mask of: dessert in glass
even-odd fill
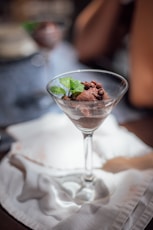
[[[101,191],[102,187],[102,178],[97,178],[94,173],[93,162],[93,153],[92,149],[93,143],[93,135],[95,130],[99,128],[99,127],[111,112],[112,110],[118,103],[126,92],[128,88],[128,83],[126,79],[118,74],[108,71],[104,70],[92,69],[82,69],[69,72],[63,73],[50,80],[47,86],[47,90],[56,103],[72,122],[76,127],[76,128],[82,132],[84,143],[84,149],[85,163],[84,172],[82,173],[67,174],[61,181],[66,182],[70,181],[79,184],[78,188],[73,195],[76,203],[79,204],[92,201],[100,198]]]

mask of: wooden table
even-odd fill
[[[134,133],[147,144],[153,147],[153,116],[149,116],[148,118],[147,116],[139,120],[125,123],[126,124],[121,124],[124,126],[130,131],[131,131]],[[0,229],[3,230],[24,230],[31,229],[27,227],[20,223],[6,212],[1,206],[0,208]],[[153,228],[153,218],[147,227],[145,230],[152,230]],[[0,155],[0,159],[1,159],[5,156],[6,152],[1,152]]]

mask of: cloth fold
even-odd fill
[[[9,127],[7,131],[17,139],[17,142],[13,144],[10,153],[3,160],[0,165],[0,182],[1,186],[0,193],[0,202],[5,209],[18,220],[31,228],[35,230],[47,230],[51,229],[56,230],[76,230],[80,229],[85,230],[111,229],[116,230],[137,230],[144,229],[152,217],[153,209],[153,170],[149,170],[141,171],[133,169],[114,174],[101,170],[100,167],[106,160],[120,155],[125,156],[136,156],[144,154],[150,151],[150,147],[146,145],[133,134],[118,125],[114,117],[110,116],[99,129],[95,132],[94,141],[94,173],[97,177],[97,195],[98,199],[83,205],[77,202],[77,198],[74,199],[74,193],[80,189],[73,180],[70,185],[65,178],[64,184],[58,183],[63,180],[63,175],[67,176],[68,172],[77,173],[79,181],[82,171],[82,163],[83,157],[80,132],[74,128],[73,124],[62,114],[49,114],[39,119]],[[84,194],[78,192],[79,196],[83,196]]]
[[[74,126],[70,120],[66,116],[62,114],[50,114],[50,113],[42,117],[33,121],[26,122],[8,127],[7,132],[14,137],[17,141],[13,144],[11,149],[11,153],[18,153],[40,164],[54,168],[65,169],[84,168],[83,138],[81,132],[76,128]],[[93,157],[94,167],[98,168],[107,160],[112,158],[116,156],[139,156],[151,151],[151,148],[145,144],[138,138],[134,134],[129,132],[124,128],[119,126],[116,120],[113,115],[109,115],[109,116],[95,133],[93,137],[94,141],[93,144],[94,152]]]

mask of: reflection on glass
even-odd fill
[[[47,90],[51,96],[56,102],[57,104],[73,123],[82,133],[84,141],[84,146],[85,162],[84,173],[79,173],[67,174],[66,176],[59,178],[59,182],[64,186],[68,186],[70,190],[73,188],[75,183],[75,193],[73,190],[73,198],[77,204],[81,204],[85,202],[96,200],[108,195],[108,191],[102,180],[102,178],[98,178],[94,173],[93,166],[93,151],[92,153],[93,137],[94,131],[101,125],[106,118],[111,112],[114,107],[121,99],[126,92],[128,88],[128,84],[126,80],[121,76],[115,73],[107,71],[99,70],[86,69],[82,69],[61,74],[52,79],[47,85]],[[51,89],[55,86],[61,87],[61,79],[66,77],[70,77],[77,80],[81,82],[90,81],[95,81],[102,84],[103,89],[104,89],[107,96],[101,100],[83,100],[79,101],[75,100],[65,100],[63,96],[55,94]]]

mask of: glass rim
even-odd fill
[[[65,75],[69,75],[75,73],[82,73],[86,72],[103,73],[113,75],[117,77],[117,78],[121,80],[125,83],[125,87],[123,89],[120,94],[120,96],[124,94],[125,94],[128,89],[128,85],[129,85],[127,80],[126,79],[126,78],[119,74],[115,72],[107,70],[99,69],[85,68],[87,69],[77,69],[69,71],[66,71],[56,75],[50,80],[49,81],[47,84],[46,88],[49,94],[50,94],[56,98],[63,100],[61,99],[63,98],[60,98],[54,94],[50,92],[49,87],[50,83],[59,78]],[[112,99],[104,99],[103,102],[108,102],[112,101]],[[89,102],[87,101],[81,101],[84,102]]]

